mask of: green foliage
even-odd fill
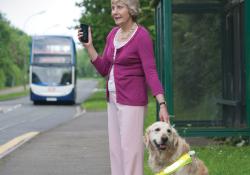
[[[107,35],[110,31],[115,25],[115,24],[111,16],[111,1],[109,0],[82,0],[82,2],[78,3],[76,3],[77,6],[83,9],[82,17],[79,19],[80,23],[84,23],[89,24],[92,28],[92,35],[94,42],[93,42],[96,48],[99,53],[103,50],[105,44],[106,38]],[[150,1],[148,0],[142,0],[140,1],[141,9],[141,13],[138,19],[138,23],[144,26],[149,30],[153,37],[155,35],[154,20],[154,8],[150,6]]]
[[[141,11],[138,19],[138,23],[142,25],[148,29],[150,33],[154,40],[155,36],[155,32],[154,17],[155,12],[154,8],[150,5],[150,1],[148,0],[140,0],[140,7]]]
[[[110,1],[98,0],[82,0],[82,2],[81,3],[77,3],[77,6],[81,7],[84,9],[82,15],[80,19],[80,23],[85,23],[91,26],[92,30],[92,36],[94,41],[93,42],[98,52],[102,51],[105,44],[106,37],[109,32],[114,24],[110,14]]]
[[[24,82],[22,77],[23,77],[24,64],[26,63],[26,68],[27,68],[29,57],[29,49],[28,44],[30,40],[30,38],[25,34],[21,31],[11,26],[9,22],[5,19],[3,15],[0,13],[0,66],[0,88],[8,86],[14,86],[19,85]],[[26,70],[25,73],[27,73]]]
[[[97,77],[98,75],[96,71],[91,63],[89,57],[88,59],[88,54],[87,54],[85,49],[81,49],[77,51],[77,67],[78,77],[82,78],[91,77]]]
[[[0,71],[0,88],[3,88],[5,84],[6,78],[3,70],[1,68]]]

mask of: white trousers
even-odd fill
[[[143,168],[144,154],[143,135],[143,131],[144,117],[146,110],[146,106],[133,106],[123,105],[116,103],[116,97],[115,93],[110,93],[109,101],[108,106],[108,123],[109,145],[110,152],[111,170],[111,175],[143,175]]]

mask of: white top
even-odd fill
[[[122,47],[127,43],[129,42],[136,32],[138,28],[138,25],[133,33],[126,41],[120,42],[117,40],[118,33],[122,32],[121,31],[121,28],[119,29],[115,35],[113,43],[114,45],[115,51],[114,49],[114,54],[113,59],[115,60],[117,49],[121,48]],[[110,92],[114,92],[116,91],[114,77],[114,64],[113,64],[109,75],[108,88],[108,89]]]

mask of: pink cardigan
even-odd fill
[[[114,64],[114,76],[116,91],[116,97],[117,102],[124,105],[139,106],[143,106],[148,103],[147,90],[147,85],[149,85],[153,95],[163,94],[164,92],[162,85],[159,80],[154,59],[153,46],[151,38],[147,30],[143,27],[139,26],[136,32],[129,42],[119,49],[117,51],[115,60],[113,60],[113,56],[115,48],[113,43],[114,37],[117,31],[118,31],[118,27],[113,28],[107,37],[106,42],[105,48],[102,56],[98,56],[96,60],[92,63],[100,74],[105,77],[106,75],[108,81],[110,71],[113,64]],[[106,87],[107,100],[109,100],[109,96],[108,87]]]

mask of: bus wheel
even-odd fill
[[[39,101],[33,101],[33,104],[36,105],[43,104]]]

